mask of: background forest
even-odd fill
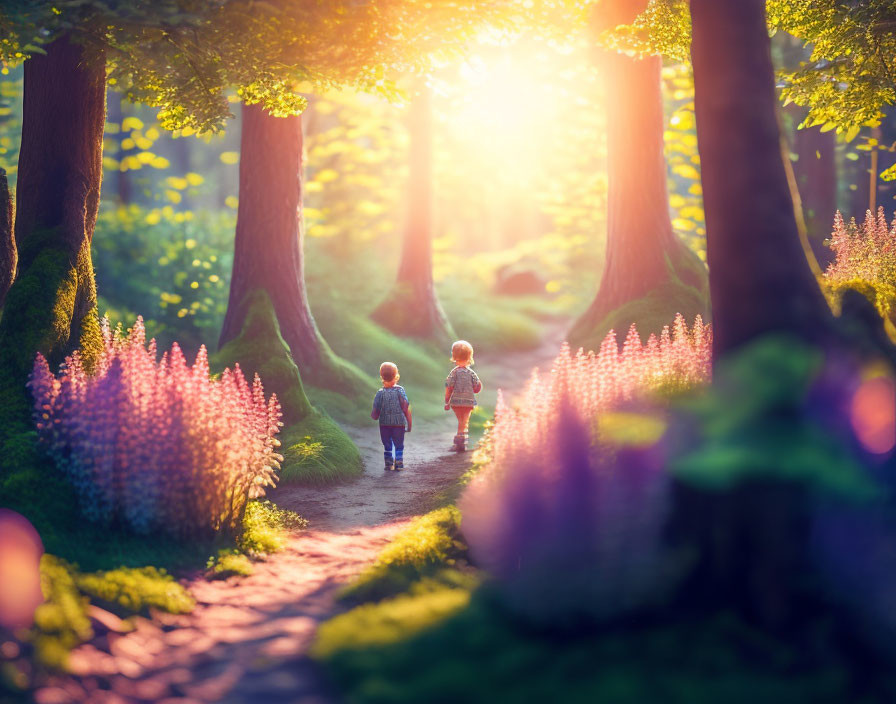
[[[36,611],[21,623],[0,610],[0,681],[12,698],[65,690],[73,702],[138,677],[120,669],[77,679],[78,648],[113,650],[119,634],[175,630],[206,611],[202,582],[218,580],[235,593],[302,541],[309,512],[370,486],[370,406],[381,361],[394,360],[410,393],[420,445],[436,443],[452,339],[471,340],[486,386],[469,428],[479,448],[454,464],[433,453],[420,466],[443,481],[401,516],[417,518],[371,540],[359,521],[356,542],[379,556],[337,594],[302,649],[348,701],[529,701],[733,701],[889,701],[896,688],[891,674],[893,485],[896,312],[896,28],[893,2],[660,0],[305,3],[297,0],[146,3],[65,2],[0,3],[0,161],[9,188],[0,192],[0,398],[0,527],[35,544]]]

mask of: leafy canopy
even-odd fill
[[[403,72],[420,73],[457,53],[470,38],[487,28],[506,32],[522,24],[579,15],[584,0],[543,0],[521,3],[510,0],[245,0],[0,0],[0,60],[13,64],[23,60],[59,35],[68,33],[98,56],[104,53],[109,69],[109,83],[123,89],[131,100],[158,107],[161,125],[168,129],[190,128],[198,132],[215,131],[230,114],[227,92],[233,88],[245,103],[259,103],[276,115],[296,114],[306,107],[299,89],[312,90],[346,86],[395,98],[395,78]]]
[[[767,18],[772,31],[783,30],[805,42],[812,48],[809,58],[793,69],[780,72],[783,100],[810,108],[803,126],[821,125],[824,130],[834,129],[852,139],[862,126],[879,124],[884,106],[896,103],[896,0],[767,0]],[[602,40],[611,48],[639,53],[659,53],[680,61],[688,61],[691,36],[688,0],[651,0],[646,11],[631,24],[606,32]]]

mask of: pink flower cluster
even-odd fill
[[[37,356],[29,383],[34,399],[34,417],[39,435],[60,467],[75,486],[84,516],[93,521],[122,524],[139,533],[160,532],[181,539],[206,538],[218,532],[237,530],[248,500],[264,495],[266,487],[274,486],[281,456],[277,452],[281,412],[275,395],[266,401],[259,377],[250,386],[238,366],[215,379],[210,378],[207,353],[203,346],[191,368],[177,344],[158,361],[155,340],[146,345],[143,322],[140,317],[126,336],[103,320],[104,349],[93,373],[87,373],[77,352],[67,359],[57,379],[42,355]]]
[[[866,211],[865,220],[860,228],[853,217],[846,224],[840,211],[836,211],[830,246],[836,256],[835,261],[830,264],[825,274],[826,279],[834,283],[845,283],[856,280],[892,289],[896,284],[896,217],[889,226],[882,206],[875,217],[870,210]]]
[[[539,453],[548,442],[552,427],[546,420],[556,416],[562,406],[569,405],[579,418],[589,423],[602,411],[612,410],[625,402],[640,399],[652,394],[688,389],[706,383],[711,377],[712,330],[698,314],[691,329],[679,313],[670,327],[666,326],[659,337],[652,334],[643,344],[635,324],[631,326],[620,351],[615,331],[608,332],[597,353],[580,350],[575,354],[564,344],[549,373],[534,372],[527,386],[512,408],[499,396],[494,425],[487,440],[492,460],[499,465],[508,464],[516,457]]]
[[[690,330],[680,314],[672,325],[643,343],[633,324],[620,350],[615,334],[610,331],[597,353],[573,352],[565,344],[548,374],[535,373],[513,408],[499,400],[494,425],[480,448],[488,463],[467,487],[460,503],[464,533],[476,561],[490,572],[511,606],[535,621],[579,623],[582,618],[603,619],[627,612],[662,596],[658,591],[670,566],[662,535],[670,501],[663,446],[655,434],[637,442],[613,445],[594,438],[599,414],[659,393],[692,387],[710,380],[712,330],[698,317]],[[655,423],[650,417],[631,417],[628,424]]]

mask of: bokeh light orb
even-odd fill
[[[37,532],[27,519],[17,513],[7,509],[0,509],[0,628],[12,630],[28,627],[32,624],[35,608],[44,601],[40,584],[40,559],[43,553],[43,545]]]
[[[896,384],[890,376],[877,376],[863,381],[853,396],[851,404],[851,423],[857,439],[867,451],[876,454],[884,454],[893,450],[896,445]]]

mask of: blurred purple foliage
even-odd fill
[[[670,582],[662,534],[668,510],[669,482],[662,468],[662,452],[660,446],[611,448],[593,446],[587,425],[567,403],[556,414],[545,416],[550,441],[507,466],[490,466],[474,479],[461,499],[462,529],[477,563],[490,571],[511,606],[534,621],[556,625],[571,624],[583,619],[605,619],[623,614],[651,602]]]

